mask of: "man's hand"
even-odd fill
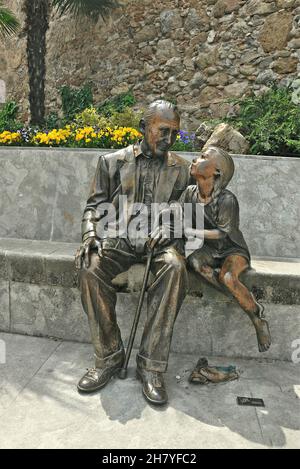
[[[149,238],[148,245],[151,250],[158,246],[161,247],[165,246],[169,244],[171,240],[171,232],[170,225],[162,225],[164,226],[159,226],[157,227],[150,233]]]
[[[174,230],[177,222],[181,222],[182,213],[182,209],[179,203],[175,202],[168,207],[163,209],[159,212],[158,217],[154,224],[155,228],[149,236],[148,246],[151,249],[158,245],[160,247],[168,245],[173,238],[174,240]]]
[[[99,238],[93,237],[89,237],[91,238],[88,238],[83,242],[79,248],[76,253],[75,260],[75,266],[77,270],[81,270],[83,266],[83,265],[87,268],[89,267],[90,263],[90,251],[96,249],[97,249],[99,256],[101,253],[101,242]]]

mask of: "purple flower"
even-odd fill
[[[193,134],[187,131],[181,130],[179,132],[181,142],[185,144],[188,144],[193,142],[195,138],[195,134]]]

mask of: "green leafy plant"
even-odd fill
[[[95,108],[91,106],[75,116],[74,124],[77,126],[92,126],[97,128],[116,127],[128,127],[133,128],[137,130],[139,129],[139,123],[142,116],[142,112],[133,109],[129,107],[125,108],[123,112],[118,112],[114,111],[109,117],[105,117],[104,115],[100,115]]]
[[[85,109],[80,113],[75,116],[75,120],[74,123],[78,126],[84,127],[86,126],[90,126],[98,128],[105,128],[109,126],[110,126],[110,124],[109,119],[103,116],[101,116],[93,106],[89,106],[91,107]]]
[[[20,27],[20,24],[18,20],[14,14],[0,2],[0,34],[4,37],[8,37],[13,35],[17,33]]]
[[[226,121],[241,131],[250,143],[250,150],[252,154],[281,155],[286,156],[300,154],[300,105],[294,103],[292,99],[293,91],[291,87],[279,87],[273,85],[268,91],[258,96],[252,95],[236,102],[239,106],[240,110],[238,116],[227,118]]]
[[[6,130],[14,131],[20,128],[22,128],[22,124],[16,121],[18,111],[18,107],[17,103],[13,101],[8,101],[3,107],[0,111],[0,132],[2,132]]]
[[[110,116],[108,119],[111,126],[113,127],[117,126],[118,127],[130,127],[134,128],[138,130],[139,128],[139,123],[142,117],[142,111],[135,110],[129,107],[125,107],[122,112],[120,112],[114,111]]]
[[[115,0],[52,0],[53,6],[57,7],[61,15],[66,13],[70,13],[76,16],[84,15],[90,17],[96,21],[100,15],[104,19],[108,15],[112,9],[117,8],[120,4]]]
[[[57,112],[51,112],[50,114],[46,116],[45,121],[45,128],[50,130],[51,129],[57,128],[60,127],[61,123],[61,120]]]
[[[62,104],[62,108],[65,121],[69,122],[75,119],[76,114],[80,113],[85,109],[92,105],[93,101],[92,89],[90,84],[85,84],[84,86],[78,89],[66,85],[60,88]]]
[[[120,113],[124,111],[126,108],[131,107],[136,103],[135,99],[131,91],[126,93],[122,93],[111,98],[106,100],[98,106],[98,110],[99,114],[105,115],[107,117],[111,116],[112,114],[116,112]]]

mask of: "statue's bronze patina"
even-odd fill
[[[79,285],[81,292],[82,305],[88,317],[95,354],[95,368],[89,370],[78,383],[78,389],[83,392],[92,392],[105,386],[113,375],[117,373],[124,361],[124,350],[115,310],[116,302],[116,291],[112,284],[112,279],[135,263],[146,260],[146,238],[151,235],[151,209],[145,221],[146,229],[144,238],[139,236],[131,235],[130,224],[134,221],[133,204],[141,203],[150,208],[152,203],[168,203],[179,198],[188,185],[189,177],[189,165],[186,161],[169,151],[177,136],[180,124],[180,118],[175,106],[165,101],[156,101],[149,106],[139,125],[144,138],[140,143],[100,157],[88,200],[84,211],[82,225],[82,244],[76,254],[76,265],[79,270]],[[147,400],[154,404],[166,404],[167,396],[163,376],[167,369],[169,353],[174,323],[186,293],[187,283],[187,273],[183,255],[170,240],[164,240],[156,233],[157,239],[161,240],[156,246],[151,265],[154,280],[148,290],[147,305],[147,318],[137,359],[137,376],[142,382],[143,393]],[[97,231],[99,209],[107,203],[113,204],[117,215],[117,223],[129,236],[110,237]],[[127,207],[125,212],[120,210],[120,195],[127,196]]]
[[[264,307],[257,302],[253,295],[241,281],[239,277],[250,265],[250,254],[242,233],[239,228],[239,209],[238,202],[234,194],[226,188],[234,173],[234,164],[230,155],[221,148],[210,147],[192,162],[191,175],[196,181],[196,185],[190,185],[182,195],[180,199],[180,204],[193,203],[193,210],[199,203],[203,205],[204,211],[204,229],[197,233],[193,228],[185,235],[201,237],[204,241],[203,246],[192,253],[187,258],[188,265],[203,278],[215,287],[219,289],[228,291],[236,300],[252,321],[256,331],[259,352],[263,352],[269,349],[271,341],[268,323],[263,315]]]

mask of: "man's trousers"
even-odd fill
[[[79,275],[79,287],[81,291],[81,299],[83,307],[88,317],[92,340],[95,352],[95,366],[99,368],[123,363],[124,350],[115,310],[117,297],[112,281],[115,276],[129,269],[129,267],[142,259],[125,239],[119,239],[108,239],[103,241],[101,255],[94,251],[90,255],[90,266],[82,268]],[[151,371],[166,372],[174,324],[187,291],[188,278],[184,258],[173,245],[154,252],[151,269],[155,279],[147,290],[147,316],[137,360],[138,366]]]

